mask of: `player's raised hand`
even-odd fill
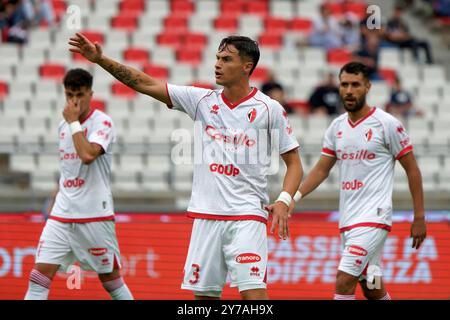
[[[69,48],[69,51],[79,53],[84,57],[90,61],[94,63],[98,62],[102,56],[102,51],[101,47],[97,42],[93,43],[83,35],[80,33],[76,33],[76,35],[70,38],[69,43],[72,47]]]
[[[63,111],[63,116],[67,123],[71,123],[79,120],[79,117],[81,113],[81,107],[79,102],[74,99],[69,99],[71,100],[67,101],[66,105]]]
[[[290,236],[289,232],[288,223],[288,218],[289,218],[288,214],[289,208],[282,202],[278,202],[266,208],[272,213],[272,225],[270,230],[272,234],[274,233],[277,226],[278,226],[278,234],[281,239],[285,240]]]
[[[410,235],[413,239],[412,248],[419,249],[420,246],[426,237],[426,226],[425,221],[422,217],[422,219],[414,219],[414,220],[411,226],[411,233]]]

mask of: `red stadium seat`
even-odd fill
[[[302,18],[298,17],[291,20],[289,26],[290,29],[296,31],[306,33],[310,33],[312,29],[312,20],[309,18]]]
[[[185,50],[187,49],[183,47],[178,49],[176,53],[176,57],[178,62],[183,63],[190,64],[195,66],[201,63],[202,61],[202,51],[200,50]]]
[[[328,2],[324,4],[329,10],[333,16],[342,16],[345,12],[344,4],[339,2]]]
[[[221,15],[228,15],[235,16],[236,18],[245,11],[245,2],[241,0],[230,1],[228,0],[222,0],[221,2],[220,9]]]
[[[203,48],[207,45],[208,39],[204,34],[200,33],[189,33],[183,37],[184,43],[185,43],[185,47],[193,47],[202,49]]]
[[[150,64],[143,67],[143,72],[155,78],[163,80],[167,80],[169,76],[169,69],[163,66],[154,65]]]
[[[194,12],[195,8],[194,3],[190,1],[180,0],[176,0],[171,2],[171,11],[173,15],[178,16],[183,16],[187,17],[191,15]]]
[[[122,16],[118,16],[111,18],[111,25],[114,29],[118,29],[128,31],[134,31],[137,29],[138,25],[138,21],[136,16],[130,16],[120,15]]]
[[[57,22],[59,22],[61,17],[62,16],[66,13],[67,5],[67,3],[63,0],[52,0],[51,2],[56,19]]]
[[[353,14],[360,19],[363,19],[366,15],[367,4],[363,2],[349,2],[346,7],[346,11],[351,13]]]
[[[131,16],[138,16],[142,14],[145,10],[145,4],[144,0],[122,0],[122,1],[119,6],[121,14]]]
[[[120,82],[115,82],[112,86],[112,94],[116,96],[122,97],[128,99],[133,99],[137,95],[136,91],[132,89]]]
[[[164,23],[165,31],[174,33],[175,32],[187,32],[188,30],[188,21],[186,17],[184,16],[180,16],[170,15],[172,16],[168,16],[164,19]]]
[[[61,81],[65,75],[66,69],[64,65],[56,64],[45,64],[40,66],[39,71],[41,77],[45,79],[47,79]]]
[[[255,81],[263,82],[267,80],[269,75],[269,72],[265,67],[259,66],[252,72],[251,79]]]
[[[279,34],[273,34],[267,33],[262,35],[261,35],[258,40],[259,45],[266,47],[277,48],[281,48],[283,41],[282,36]]]
[[[221,30],[233,33],[237,30],[238,24],[237,18],[234,16],[228,16],[222,17],[224,16],[220,17],[217,17],[214,21],[214,28],[218,30]]]
[[[327,57],[328,63],[342,65],[351,61],[352,59],[352,52],[348,50],[339,48],[335,49],[330,49],[327,53]]]
[[[310,107],[308,101],[293,99],[287,101],[287,104],[294,109],[300,110],[300,113],[307,114],[309,113],[310,109]]]
[[[195,82],[191,83],[191,86],[197,87],[201,88],[214,90],[215,88],[215,86],[213,84],[204,82]]]
[[[8,94],[8,89],[9,91],[8,84],[6,82],[2,81],[0,81],[0,99],[4,99]]]
[[[163,32],[158,35],[156,39],[158,44],[162,46],[169,46],[167,47],[177,48],[181,46],[183,37],[182,34],[178,33],[168,33],[163,31]]]
[[[147,49],[137,48],[129,48],[124,51],[123,56],[124,54],[124,59],[127,61],[143,64],[148,64],[150,59],[150,55],[148,50]]]
[[[445,26],[450,26],[450,17],[437,17],[437,18],[442,25]]]
[[[105,103],[103,100],[96,99],[92,99],[91,102],[91,109],[94,109],[99,110],[105,112],[106,108]]]
[[[246,2],[244,7],[245,13],[250,14],[264,16],[268,15],[269,13],[268,3],[265,1],[250,1]]]
[[[95,43],[96,42],[97,42],[101,45],[103,45],[105,41],[105,38],[103,33],[102,32],[86,30],[87,31],[82,31],[81,33],[91,41]]]
[[[395,69],[385,68],[380,68],[378,73],[379,73],[382,78],[388,83],[391,85],[394,83],[397,78],[397,73]]]
[[[289,25],[288,21],[286,19],[280,18],[271,17],[267,17],[264,21],[265,29],[266,33],[277,34],[282,34],[288,29]]]

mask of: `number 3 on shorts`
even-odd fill
[[[196,284],[198,282],[199,278],[200,266],[197,264],[192,264],[192,268],[193,270],[192,275],[193,273],[193,278],[189,280],[189,283],[192,284]]]

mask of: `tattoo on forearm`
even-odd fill
[[[115,77],[120,81],[129,86],[133,88],[135,88],[141,81],[141,79],[137,76],[133,75],[131,71],[129,70],[124,66],[119,64],[116,65],[112,63],[111,64],[107,66],[107,70]]]

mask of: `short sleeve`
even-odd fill
[[[387,140],[388,148],[390,152],[397,160],[413,150],[409,135],[407,133],[402,123],[396,119],[393,118],[388,121],[387,128]]]
[[[299,147],[299,145],[293,133],[293,129],[289,123],[287,113],[282,106],[278,103],[274,103],[271,106],[272,113],[271,111],[270,127],[272,137],[274,132],[278,133],[278,144],[279,154],[283,154]]]
[[[170,105],[167,107],[180,111],[184,112],[189,115],[191,119],[195,120],[196,112],[199,102],[202,98],[212,92],[211,90],[190,86],[181,86],[169,84],[166,84],[167,92],[170,99]]]
[[[325,156],[332,157],[336,157],[336,143],[335,139],[336,135],[334,131],[335,131],[335,122],[333,122],[327,129],[324,136],[321,154]]]
[[[88,136],[88,142],[93,143],[99,144],[103,149],[106,153],[111,143],[115,141],[115,130],[113,122],[110,118],[103,117],[95,121],[91,130]]]

